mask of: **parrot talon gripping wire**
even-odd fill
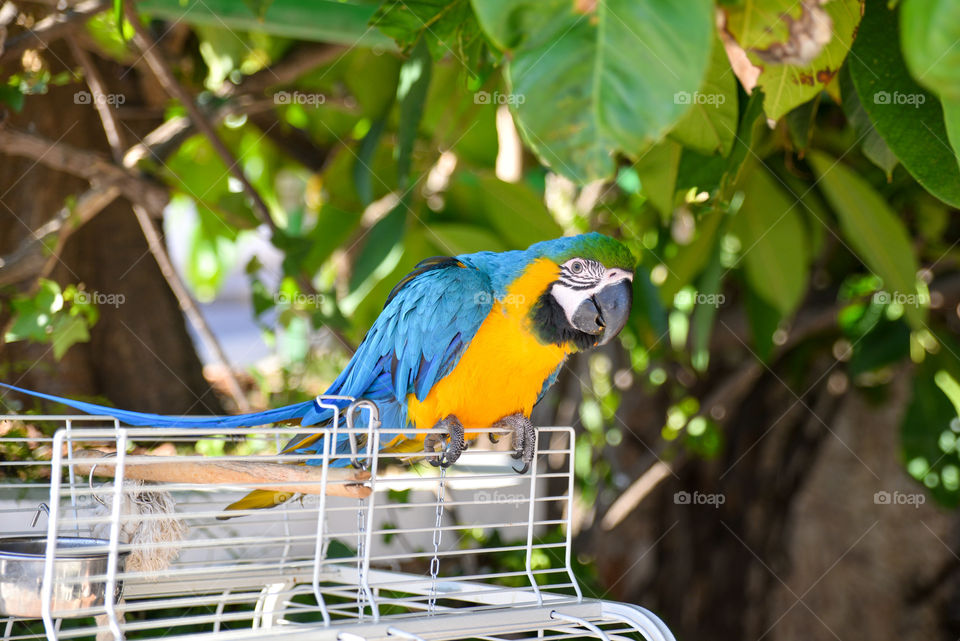
[[[445,469],[457,461],[461,455],[467,448],[464,429],[462,424],[456,416],[450,415],[436,424],[434,429],[447,431],[447,445],[436,455],[428,459],[431,465]],[[431,434],[424,438],[424,451],[428,453],[436,453],[435,446],[443,441],[442,435]]]
[[[514,450],[511,454],[512,458],[522,461],[522,467],[512,467],[516,473],[521,475],[526,473],[534,457],[534,451],[537,437],[535,428],[530,420],[521,413],[514,413],[499,420],[494,427],[501,427],[513,430],[513,444]]]

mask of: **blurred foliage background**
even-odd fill
[[[577,425],[578,550],[609,594],[658,609],[683,638],[834,637],[849,633],[955,638],[960,631],[956,505],[960,503],[959,208],[960,185],[960,4],[952,0],[717,0],[414,0],[145,0],[132,4],[85,0],[64,8],[37,1],[0,11],[4,26],[0,186],[0,311],[2,380],[149,411],[186,412],[242,410],[306,399],[325,389],[378,313],[390,288],[420,260],[433,255],[522,248],[543,239],[596,229],[622,239],[638,257],[634,316],[615,347],[573,360],[536,414],[540,422]],[[216,300],[229,274],[241,267],[249,286],[249,310],[274,354],[248,367],[232,367],[197,305]],[[684,502],[679,492],[725,497],[719,506]],[[870,624],[850,615],[854,598],[879,614]],[[184,238],[180,261],[172,261],[163,234]],[[272,262],[242,249],[253,239],[271,248]],[[924,497],[922,509],[897,504],[897,496]],[[26,400],[3,399],[15,412],[34,408]]]

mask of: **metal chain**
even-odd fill
[[[357,515],[358,519],[357,524],[358,531],[357,550],[357,572],[358,578],[357,601],[358,618],[362,621],[364,617],[365,595],[363,590],[360,586],[364,585],[363,566],[363,559],[365,552],[365,499],[359,499]]]
[[[439,547],[441,542],[442,530],[441,531],[444,508],[444,501],[445,479],[446,468],[441,466],[438,489],[435,526],[433,537],[434,554],[431,560],[430,565],[431,586],[428,598],[428,614],[433,614],[436,608],[437,592],[437,582],[439,570]]]

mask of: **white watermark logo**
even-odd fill
[[[898,491],[891,492],[883,490],[874,493],[874,503],[877,505],[912,505],[915,509],[926,502],[926,496],[922,493],[906,493]]]
[[[702,493],[696,490],[692,493],[685,491],[679,491],[674,494],[674,503],[678,505],[709,505],[718,508],[725,503],[725,495],[721,493]]]
[[[274,103],[277,105],[290,105],[294,104],[298,105],[315,106],[323,105],[326,101],[325,95],[318,93],[308,93],[297,91],[291,92],[281,91],[274,94]]]
[[[676,307],[684,308],[692,306],[693,304],[711,306],[718,308],[724,304],[726,299],[724,294],[720,293],[714,294],[707,294],[685,290],[677,292],[674,299],[674,303]]]
[[[324,303],[325,299],[324,294],[305,294],[301,293],[289,294],[285,292],[280,292],[274,298],[276,305],[283,305],[300,308],[313,307],[319,307]]]
[[[891,92],[883,91],[879,91],[874,94],[873,99],[874,103],[880,105],[910,105],[918,107],[926,102],[926,96],[922,93],[902,93],[898,91]]]
[[[474,94],[474,104],[517,105],[525,104],[525,97],[523,94],[505,93],[497,91],[493,92],[479,91]]]
[[[124,94],[118,94],[91,93],[87,91],[77,91],[73,97],[74,103],[80,105],[101,105],[118,106],[124,104],[126,99]]]
[[[84,305],[111,306],[116,308],[125,303],[125,295],[121,294],[111,294],[94,291],[78,290],[73,299],[74,303]]]
[[[897,304],[903,306],[919,307],[928,306],[930,302],[929,295],[922,293],[905,293],[896,291],[892,292],[884,291],[877,291],[872,298],[873,302],[877,304]]]
[[[726,96],[721,93],[702,93],[698,91],[694,92],[681,91],[674,94],[674,103],[680,105],[707,105],[718,106],[723,105],[726,101]]]

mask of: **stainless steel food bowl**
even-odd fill
[[[110,542],[100,539],[68,537],[60,537],[57,541],[57,555],[53,565],[53,583],[51,611],[58,618],[72,616],[71,611],[104,605],[109,559],[105,548]],[[0,537],[0,615],[30,618],[42,617],[41,592],[47,543],[47,536]],[[123,572],[127,553],[122,551],[118,557],[117,572]],[[122,587],[118,580],[115,600],[119,600]]]

